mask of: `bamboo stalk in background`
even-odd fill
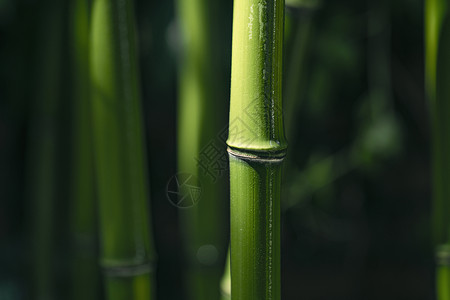
[[[285,112],[286,133],[289,140],[294,140],[297,133],[297,128],[296,123],[298,120],[297,116],[303,99],[306,95],[307,87],[307,75],[308,59],[311,46],[311,39],[314,29],[313,18],[315,13],[321,4],[321,0],[286,0],[285,33],[285,70],[283,88],[283,93]],[[292,178],[296,170],[295,164],[291,163],[291,156],[288,156],[284,165],[283,175],[287,178]],[[282,207],[284,208],[293,202],[292,197],[287,197],[289,186],[285,191],[282,198]],[[295,188],[299,186],[298,181],[292,181],[291,186]],[[302,192],[307,189],[302,188]]]
[[[442,25],[441,35],[438,41],[438,45],[436,73],[435,108],[438,111],[434,111],[438,124],[433,130],[438,130],[435,134],[435,139],[441,139],[439,144],[434,147],[441,147],[440,152],[440,156],[433,158],[441,161],[435,162],[434,167],[439,164],[438,170],[440,173],[436,176],[441,176],[437,184],[443,184],[442,197],[434,203],[433,215],[435,228],[436,263],[437,267],[436,274],[437,296],[439,300],[450,300],[450,249],[449,245],[450,241],[450,190],[447,181],[450,177],[450,160],[448,156],[450,149],[450,87],[447,82],[450,78],[450,59],[449,55],[450,51],[450,20],[447,16]]]
[[[40,7],[37,30],[38,41],[37,56],[37,68],[35,72],[36,90],[31,106],[30,121],[30,139],[27,147],[29,151],[28,155],[29,175],[29,195],[31,202],[32,223],[33,261],[32,277],[33,281],[33,299],[56,299],[55,268],[54,260],[55,254],[55,241],[56,229],[55,208],[57,197],[57,180],[58,130],[58,115],[60,106],[61,90],[62,60],[64,17],[64,2],[56,0],[49,0],[42,3]]]
[[[146,149],[142,116],[136,49],[136,37],[132,0],[95,0],[93,3],[90,46],[90,68],[92,100],[95,171],[99,201],[100,235],[100,253],[107,299],[152,299],[154,292],[154,269],[155,253],[150,229],[149,194],[147,175]]]
[[[430,106],[432,129],[432,164],[433,202],[432,215],[433,245],[436,250],[437,263],[436,272],[436,291],[438,300],[450,300],[450,262],[448,258],[450,254],[449,248],[444,245],[450,242],[450,187],[446,181],[450,178],[450,160],[448,156],[450,149],[450,100],[450,89],[448,83],[450,76],[450,37],[450,21],[448,17],[448,1],[442,0],[427,0],[425,4],[425,84]]]
[[[426,65],[426,88],[430,105],[432,126],[433,144],[432,146],[433,160],[433,242],[435,245],[444,243],[448,238],[448,229],[445,225],[448,221],[449,216],[448,211],[448,206],[450,194],[450,188],[445,181],[450,173],[448,155],[449,145],[450,141],[447,137],[448,129],[448,122],[446,106],[447,99],[442,98],[437,90],[438,73],[436,65],[444,63],[446,53],[442,53],[443,50],[441,37],[444,37],[443,25],[446,14],[446,0],[427,0],[425,8],[425,28],[426,55],[425,59]],[[444,61],[437,60],[440,55]],[[445,71],[443,67],[441,71]]]
[[[97,225],[93,167],[91,125],[89,77],[89,30],[90,4],[88,0],[71,0],[70,5],[69,25],[71,66],[72,114],[72,166],[70,192],[71,197],[70,208],[70,229],[72,237],[71,276],[71,286],[69,294],[72,299],[99,299],[99,271],[97,253]]]
[[[228,243],[228,210],[226,180],[226,146],[220,135],[225,127],[227,112],[226,108],[228,89],[223,72],[222,55],[225,51],[226,39],[223,34],[227,6],[226,2],[214,0],[177,0],[177,9],[183,43],[179,69],[178,139],[178,170],[192,175],[198,180],[195,184],[201,187],[201,195],[196,205],[187,209],[180,209],[179,213],[187,259],[187,264],[185,277],[187,284],[187,300],[218,300],[220,296],[220,281],[225,261]]]
[[[230,164],[231,238],[231,296],[233,300],[280,299],[280,214],[281,164],[286,152],[287,144],[285,139],[281,109],[282,97],[282,57],[283,45],[284,1],[269,0],[265,1],[251,0],[235,0],[234,7],[231,93],[229,136],[227,140]]]
[[[315,11],[320,7],[321,0],[286,0],[285,36],[286,56],[285,64],[286,72],[283,92],[285,101],[284,105],[286,113],[285,117],[286,133],[289,139],[295,137],[295,117],[297,116],[302,99],[305,95],[306,82],[305,77],[306,72],[307,60],[310,47],[310,42],[311,36],[314,30],[313,18]]]

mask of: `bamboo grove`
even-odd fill
[[[337,2],[322,0],[187,0],[158,1],[142,0],[1,0],[0,5],[0,231],[0,300],[45,299],[68,299],[147,300],[166,299],[199,300],[362,299],[427,299],[450,300],[450,102],[450,24],[448,0],[345,0]]]

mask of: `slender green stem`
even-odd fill
[[[178,0],[178,14],[183,42],[183,50],[179,64],[178,151],[178,171],[193,175],[201,189],[200,198],[196,205],[187,209],[182,209],[179,213],[187,259],[186,277],[187,287],[187,298],[193,300],[218,300],[220,296],[219,286],[225,260],[228,243],[227,227],[228,219],[227,199],[225,170],[227,169],[225,144],[220,139],[220,134],[226,124],[226,103],[227,87],[220,58],[224,48],[223,27],[224,2],[213,0]]]
[[[286,132],[288,138],[294,137],[296,128],[295,123],[295,117],[298,113],[301,101],[305,94],[306,80],[305,76],[306,72],[307,61],[310,46],[310,42],[314,27],[313,20],[313,16],[319,5],[319,0],[313,0],[309,1],[299,1],[299,3],[286,3],[287,8],[286,13],[286,28],[285,32],[286,48],[286,73],[284,87],[284,103],[286,114],[285,118]]]
[[[72,145],[72,164],[70,216],[71,222],[71,230],[73,241],[73,253],[71,271],[72,275],[70,295],[74,299],[99,299],[99,274],[97,251],[97,229],[93,166],[90,108],[89,71],[89,20],[90,8],[88,0],[72,0],[70,4],[69,28],[71,44],[72,92],[72,130],[73,134]]]
[[[311,16],[306,15],[299,20],[294,19],[295,24],[292,50],[290,53],[289,61],[286,79],[288,81],[286,85],[286,111],[288,112],[286,116],[286,129],[287,133],[290,137],[295,136],[295,123],[294,121],[301,103],[302,97],[304,94],[304,88],[306,85],[304,80],[306,59],[309,39],[311,31],[312,22],[311,21]]]
[[[108,299],[149,299],[153,291],[153,262],[155,258],[150,229],[150,217],[148,205],[149,195],[147,172],[146,150],[140,96],[136,50],[136,37],[132,1],[128,0],[94,0],[92,13],[90,60],[93,119],[94,153],[99,201],[101,262],[105,276],[106,293]]]
[[[277,163],[250,162],[230,154],[231,194],[231,299],[280,299],[280,197],[281,165]]]
[[[433,211],[435,240],[442,244],[450,243],[450,217],[448,213],[450,210],[450,188],[447,183],[450,173],[450,160],[447,154],[450,150],[450,141],[448,134],[450,131],[450,88],[448,84],[450,77],[450,59],[448,54],[450,50],[450,19],[447,17],[443,23],[441,35],[439,42],[437,57],[435,107],[434,114],[436,125],[433,129],[438,131],[435,134],[435,147],[440,149],[435,149],[433,154],[437,155],[434,158],[435,162],[433,166],[438,169],[434,172],[436,182],[434,187],[436,188]],[[438,260],[437,265],[437,296],[439,300],[450,300],[450,246],[438,246],[437,251]]]
[[[300,1],[295,0],[286,2],[285,31],[285,70],[283,88],[284,105],[286,113],[285,116],[286,132],[288,139],[293,139],[297,133],[297,118],[302,101],[306,94],[307,86],[307,72],[309,52],[314,29],[313,16],[319,5],[320,1],[316,0]],[[288,155],[283,167],[283,175],[287,178],[292,178],[295,172],[294,168],[295,164],[292,161],[293,157]],[[284,192],[282,199],[282,207],[285,208],[295,201],[299,201],[299,198],[285,197],[294,195]],[[298,190],[299,185],[291,181],[294,184],[287,183],[287,190],[294,188]]]
[[[30,125],[30,142],[28,146],[29,152],[28,156],[30,169],[30,197],[33,215],[32,232],[34,254],[33,259],[34,268],[33,273],[33,279],[35,299],[55,299],[55,266],[53,262],[55,253],[55,209],[57,197],[57,184],[58,180],[57,171],[58,139],[58,117],[61,100],[62,53],[63,45],[64,4],[60,1],[49,1],[42,2],[37,33],[39,40],[37,54],[36,87],[32,105]]]
[[[447,13],[447,0],[425,0],[425,51],[426,49],[425,58],[425,67],[426,75],[425,79],[427,91],[431,101],[433,105],[435,101],[436,70],[439,43],[439,39],[442,29],[442,24]]]
[[[449,239],[448,214],[447,214],[450,196],[450,189],[448,185],[445,181],[448,178],[450,167],[447,153],[450,149],[449,140],[446,136],[450,125],[448,114],[446,92],[448,85],[445,81],[450,77],[446,73],[450,72],[449,65],[448,52],[450,49],[448,43],[443,43],[442,39],[449,31],[443,28],[447,13],[447,5],[445,0],[427,0],[425,8],[426,58],[426,87],[431,111],[432,133],[432,138],[433,142],[432,147],[433,155],[432,159],[433,179],[433,241],[434,245],[445,243]]]
[[[439,45],[437,57],[438,64],[436,68],[436,91],[434,116],[437,120],[437,127],[433,128],[437,130],[435,138],[437,143],[436,148],[439,147],[440,149],[436,149],[439,154],[435,159],[437,160],[433,166],[438,167],[439,174],[435,175],[439,177],[437,184],[443,185],[435,188],[441,190],[436,193],[444,192],[437,200],[434,207],[435,229],[435,237],[437,241],[442,244],[450,242],[450,209],[450,187],[447,183],[450,173],[450,159],[447,154],[450,152],[450,139],[448,135],[450,131],[450,87],[447,82],[450,78],[450,59],[449,55],[450,51],[450,18],[447,17],[442,27],[441,37],[439,41]]]
[[[288,136],[294,136],[293,130],[295,129],[294,122],[295,116],[298,111],[304,91],[305,84],[306,60],[309,47],[308,46],[312,30],[312,17],[319,4],[319,0],[311,1],[286,1],[285,36],[285,54],[287,55],[285,67],[286,67],[286,73],[284,85],[284,95],[286,111],[288,112],[285,120],[287,125],[286,129]],[[222,299],[227,300],[231,299],[231,285],[230,258],[228,258],[225,271],[222,278],[221,287]],[[293,173],[291,168],[284,163],[285,170],[283,174],[288,174]],[[287,197],[285,207],[292,203],[288,200],[295,199],[302,199],[302,197]],[[297,187],[299,184],[292,184],[292,188]],[[302,187],[301,192],[305,192]],[[298,194],[299,189],[295,190]],[[288,195],[292,196],[292,192]]]
[[[437,253],[436,257],[437,263],[437,268],[436,273],[437,281],[436,285],[437,289],[437,300],[446,300],[450,299],[450,244],[446,244],[437,248]]]
[[[233,300],[280,299],[280,214],[281,164],[286,152],[287,145],[284,134],[281,104],[284,9],[284,1],[235,0],[234,7],[233,42],[230,116],[229,136],[227,140],[230,164],[231,238],[231,295]]]
[[[448,83],[450,76],[450,60],[448,54],[450,50],[450,21],[448,17],[447,0],[427,0],[425,4],[425,68],[426,88],[431,111],[432,133],[433,203],[432,217],[433,243],[437,253],[436,286],[437,300],[450,300],[449,281],[449,252],[448,247],[440,246],[450,242],[450,218],[448,212],[450,208],[450,188],[446,182],[450,175],[450,160],[448,156],[450,149],[450,140],[447,135],[450,130],[450,120],[449,116],[450,108],[450,89]]]

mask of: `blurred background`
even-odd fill
[[[429,108],[424,96],[423,1],[415,0],[353,0],[331,1],[305,1],[301,8],[286,8],[285,45],[284,115],[289,147],[283,180],[282,215],[282,299],[434,299],[434,262],[431,242],[430,131]],[[34,249],[33,219],[38,210],[35,185],[46,179],[56,200],[50,214],[54,224],[47,237],[51,242],[51,265],[46,266],[54,278],[57,299],[69,299],[72,246],[69,223],[72,134],[70,75],[68,25],[64,23],[69,12],[68,4],[50,8],[35,0],[0,0],[0,300],[35,299],[33,288]],[[148,150],[153,230],[158,259],[157,280],[157,299],[186,299],[186,283],[182,275],[186,266],[177,208],[169,202],[166,195],[168,182],[177,171],[177,132],[178,64],[184,48],[176,4],[172,1],[136,0],[135,5],[138,34],[142,97]],[[220,27],[220,53],[217,57],[224,80],[224,90],[229,91],[231,52],[232,1],[223,0],[213,25]],[[51,164],[34,152],[33,133],[36,128],[51,128],[53,153]],[[47,97],[57,99],[50,114],[53,121],[43,127],[38,123],[48,121],[34,117],[34,112],[47,104],[41,101]],[[37,161],[54,170],[54,176],[33,176]],[[227,108],[215,112],[226,120],[229,94],[224,94],[219,105]],[[48,40],[48,28],[58,30],[57,39]],[[42,79],[51,76],[46,85],[42,86]],[[50,45],[54,52],[44,50]],[[226,170],[221,176],[227,180]]]

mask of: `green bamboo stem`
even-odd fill
[[[448,83],[450,76],[450,19],[447,17],[443,23],[441,37],[439,41],[439,48],[437,56],[436,81],[435,113],[436,122],[438,122],[437,127],[432,128],[437,130],[435,137],[437,145],[434,147],[440,147],[440,155],[434,158],[438,160],[433,166],[439,165],[438,170],[440,173],[435,175],[440,177],[437,184],[442,184],[442,187],[436,187],[436,189],[440,188],[444,189],[436,193],[444,192],[437,200],[434,206],[433,215],[435,219],[435,240],[441,244],[450,243],[450,212],[450,188],[446,182],[450,176],[450,159],[447,154],[450,150],[450,138],[449,134],[450,130],[450,87]]]
[[[436,252],[438,257],[437,262],[436,278],[437,298],[440,300],[450,300],[450,245],[450,217],[448,212],[450,211],[450,189],[448,186],[447,181],[450,175],[450,160],[447,154],[450,149],[450,139],[449,135],[450,129],[450,89],[447,82],[450,78],[450,40],[449,36],[450,30],[450,19],[447,17],[443,23],[442,30],[437,53],[435,110],[437,126],[432,129],[436,131],[434,138],[441,141],[435,141],[435,147],[440,147],[440,150],[435,149],[434,155],[441,155],[433,158],[436,160],[433,166],[438,168],[436,176],[440,176],[438,183],[435,184],[435,189],[443,189],[435,193],[442,198],[435,197],[433,216],[434,220],[435,240],[442,244],[448,244],[443,246],[438,244]],[[443,186],[436,186],[440,184]]]
[[[449,114],[450,110],[450,89],[447,82],[450,77],[450,60],[448,54],[450,50],[450,21],[448,17],[447,0],[427,0],[425,6],[425,85],[430,106],[432,129],[432,161],[433,181],[432,232],[432,241],[437,253],[436,280],[436,286],[437,300],[450,300],[449,281],[449,266],[448,259],[441,259],[442,253],[448,258],[448,247],[440,246],[450,242],[450,218],[448,212],[450,208],[450,188],[447,183],[450,173],[450,160],[447,154],[450,150],[450,139],[448,135],[450,128]]]
[[[220,134],[226,123],[226,97],[227,93],[220,56],[223,51],[224,40],[222,30],[224,2],[213,0],[177,0],[177,10],[183,42],[182,52],[179,63],[178,141],[178,171],[191,174],[198,180],[197,185],[201,186],[201,197],[194,207],[179,210],[180,221],[187,260],[186,275],[187,299],[196,300],[218,300],[220,296],[220,278],[223,271],[228,243],[227,224],[228,223],[226,181],[225,171],[227,164],[222,161],[226,154],[225,145],[220,140]],[[218,170],[223,163],[223,170]]]
[[[308,64],[309,51],[314,29],[313,19],[315,12],[320,6],[320,0],[291,0],[286,2],[285,31],[285,53],[286,57],[285,62],[285,71],[283,89],[283,93],[285,113],[286,134],[289,140],[296,136],[298,126],[296,126],[297,118],[302,101],[306,94],[307,86],[307,79],[306,75]],[[293,178],[295,164],[291,163],[292,156],[288,156],[283,167],[283,176],[287,178]],[[282,207],[285,208],[299,198],[294,199],[286,196],[292,196],[292,193],[288,193],[284,192],[282,199]],[[292,185],[287,184],[288,188],[284,191],[299,187],[298,182],[292,181]]]
[[[450,161],[447,154],[450,149],[450,139],[446,136],[450,127],[450,122],[447,116],[449,111],[448,107],[448,91],[445,98],[448,87],[445,81],[450,77],[446,73],[450,72],[448,68],[448,56],[449,46],[442,42],[442,39],[448,31],[443,28],[444,21],[447,17],[447,1],[443,0],[427,0],[425,6],[425,47],[426,52],[425,63],[425,73],[426,88],[430,107],[432,127],[432,150],[433,190],[433,216],[432,220],[433,226],[433,244],[438,245],[444,243],[450,238],[449,233],[449,217],[448,212],[450,200],[450,187],[445,182],[450,174]],[[440,65],[440,71],[438,71],[438,65]],[[440,81],[440,90],[438,87]]]
[[[286,11],[286,23],[290,26],[289,34],[289,38],[286,38],[287,42],[287,48],[286,71],[284,95],[286,111],[286,130],[288,137],[292,138],[295,134],[295,118],[299,109],[306,85],[305,79],[306,65],[310,39],[313,28],[312,18],[315,7],[308,6],[307,8],[296,7]]]
[[[315,9],[320,5],[322,1],[320,0],[285,0],[286,6],[297,9]]]
[[[29,151],[28,156],[30,172],[29,178],[30,182],[30,197],[33,216],[32,226],[33,256],[33,295],[35,299],[56,299],[55,287],[55,268],[54,261],[55,249],[54,245],[55,239],[55,208],[57,197],[57,179],[58,129],[58,115],[61,102],[61,80],[62,70],[61,65],[62,59],[64,4],[60,1],[44,1],[41,6],[37,35],[39,39],[39,45],[37,51],[36,89],[31,108],[30,133],[30,142],[28,146]]]
[[[280,214],[281,164],[286,152],[287,145],[284,134],[281,106],[283,33],[284,17],[284,1],[236,0],[234,6],[231,94],[229,136],[227,140],[230,164],[231,238],[231,295],[233,300],[280,299]]]
[[[97,188],[99,200],[100,246],[101,264],[104,274],[105,291],[108,299],[150,299],[154,293],[154,265],[155,255],[150,228],[150,217],[148,204],[149,196],[147,173],[146,149],[142,116],[136,49],[136,38],[132,0],[95,0],[93,4],[90,46],[90,67],[93,119],[94,154]]]
[[[241,159],[230,154],[231,200],[231,299],[280,299],[280,202],[281,164],[270,162],[265,163],[257,162],[250,162],[245,159]]]
[[[72,74],[71,82],[72,98],[72,130],[73,134],[72,145],[72,172],[70,192],[71,197],[70,222],[73,244],[72,248],[71,283],[70,295],[72,299],[99,299],[99,272],[97,252],[97,225],[93,168],[90,103],[89,74],[89,29],[90,5],[88,0],[72,0],[70,4],[69,29],[71,45],[70,49]]]
[[[311,38],[314,32],[314,25],[313,21],[314,15],[321,5],[322,0],[286,0],[285,31],[285,45],[286,49],[285,78],[283,94],[284,99],[286,132],[288,139],[294,137],[296,133],[295,118],[297,115],[303,98],[305,94],[306,84],[306,80],[307,59],[310,48]]]

